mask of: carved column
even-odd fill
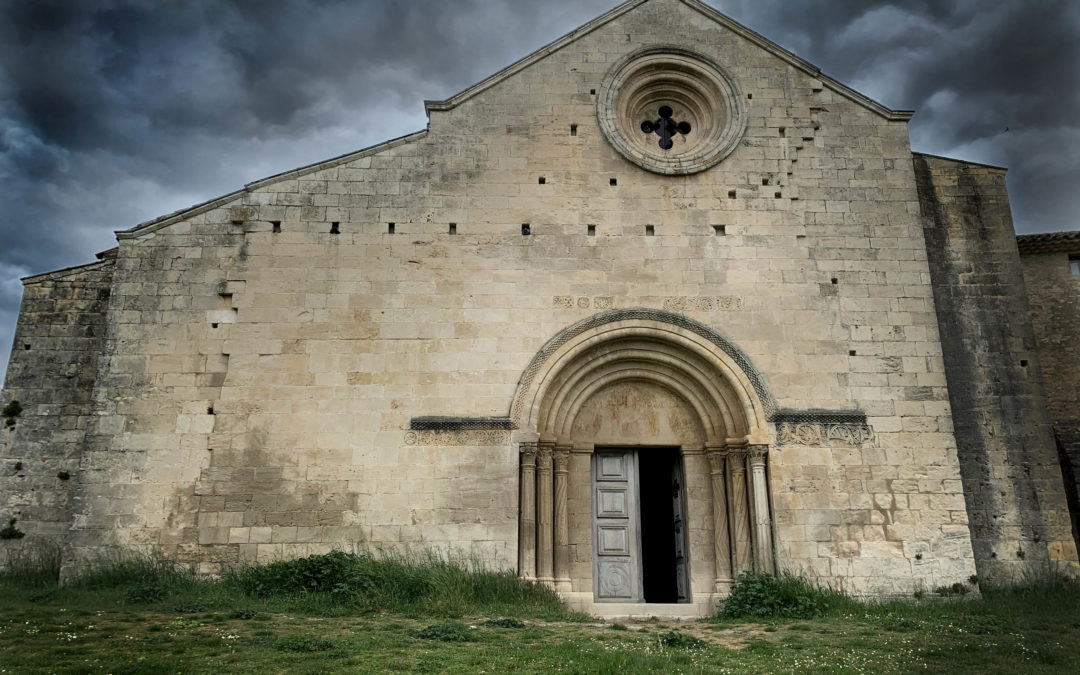
[[[768,445],[751,445],[749,449],[749,459],[751,475],[751,498],[753,506],[752,510],[754,517],[754,557],[755,569],[760,572],[772,573],[774,568],[771,535],[771,521],[768,497],[766,470],[766,464],[768,456]]]
[[[727,456],[728,502],[729,520],[733,551],[733,573],[735,577],[744,572],[752,569],[752,558],[749,507],[747,496],[746,473],[746,450],[731,450]]]
[[[568,464],[570,453],[570,447],[556,447],[553,454],[554,466],[554,577],[557,590],[567,592],[571,591],[569,565],[568,506]]]
[[[537,478],[537,490],[538,494],[537,505],[537,580],[550,585],[553,581],[553,523],[552,464],[553,446],[549,444],[539,444],[538,449]]]
[[[713,514],[715,571],[715,592],[725,594],[729,593],[733,585],[727,502],[727,492],[725,484],[725,469],[726,447],[707,447],[707,455],[710,465]]]
[[[521,443],[520,448],[520,503],[519,526],[519,576],[524,579],[535,580],[536,576],[536,505],[535,498],[536,484],[535,471],[537,448],[536,443]]]

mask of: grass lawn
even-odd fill
[[[1080,672],[1080,585],[1059,582],[1010,591],[984,591],[982,599],[927,600],[871,605],[833,598],[804,619],[732,619],[682,623],[607,624],[562,610],[549,595],[522,586],[504,573],[451,573],[468,588],[420,575],[429,582],[400,585],[397,596],[381,595],[368,586],[363,600],[311,587],[311,577],[299,578],[308,590],[291,592],[280,584],[297,584],[297,576],[261,577],[255,592],[235,577],[212,583],[158,570],[106,575],[63,588],[0,574],[0,673],[267,673],[412,672],[500,673],[507,672],[629,673],[677,672],[758,673],[905,673],[915,671],[991,673]],[[400,576],[379,577],[380,584],[401,582]],[[364,582],[354,575],[349,582],[362,589]],[[448,604],[446,593],[461,600]]]

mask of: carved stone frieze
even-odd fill
[[[742,298],[734,296],[697,296],[695,297],[671,297],[663,299],[663,306],[665,310],[678,312],[691,311],[740,311],[743,307]]]
[[[818,446],[846,445],[854,447],[858,447],[871,443],[874,439],[873,429],[868,424],[856,422],[830,423],[821,422],[783,422],[778,425],[777,432],[778,445],[795,445]]]
[[[510,441],[510,431],[480,430],[437,431],[409,431],[405,433],[404,441],[407,446],[489,446],[508,445]]]

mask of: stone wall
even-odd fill
[[[1074,539],[1080,532],[1080,504],[1077,496],[1080,491],[1080,339],[1080,277],[1071,272],[1070,257],[1080,256],[1080,232],[1050,235],[1035,235],[1018,237],[1023,272],[1050,414],[1060,449],[1062,467],[1070,492],[1070,510],[1072,514]]]
[[[268,560],[349,545],[450,547],[469,550],[507,566],[518,559],[518,434],[536,431],[410,431],[411,418],[433,415],[476,417],[507,416],[523,371],[551,336],[596,313],[623,308],[665,309],[709,326],[747,354],[782,409],[861,410],[874,433],[847,440],[799,433],[769,456],[778,563],[857,593],[898,593],[966,580],[974,567],[905,115],[884,110],[693,2],[652,0],[569,38],[464,96],[431,108],[429,131],[259,182],[205,205],[122,234],[70,539],[77,560],[104,544],[149,545],[212,570],[218,561]],[[722,64],[746,102],[746,135],[727,159],[701,174],[674,177],[646,172],[617,153],[600,132],[595,93],[612,65],[633,50],[670,42]],[[576,455],[569,467],[583,476],[589,464]]]
[[[23,543],[39,538],[61,542],[72,522],[71,499],[80,461],[81,448],[88,421],[89,407],[104,333],[105,309],[111,286],[113,263],[108,260],[93,264],[25,279],[22,303],[0,407],[17,400],[22,408],[21,414],[0,426],[0,518],[6,526],[11,518],[17,518],[16,528],[27,535]],[[12,544],[0,541],[0,563],[3,548]]]
[[[1029,310],[1009,207],[1003,169],[916,154],[915,159],[930,265],[972,537],[980,577],[994,581],[1006,581],[1044,572],[1048,562],[1065,562],[1075,566],[1076,556],[1060,467],[1044,394],[1037,343],[1028,318]]]

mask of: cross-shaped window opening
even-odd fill
[[[666,105],[659,108],[659,118],[654,121],[647,120],[641,123],[641,130],[647,134],[656,133],[660,138],[658,145],[662,150],[670,150],[674,145],[672,139],[676,134],[688,135],[692,129],[689,121],[677,122],[672,118],[673,112],[672,108]]]

